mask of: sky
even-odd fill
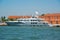
[[[60,0],[0,0],[0,16],[8,16],[12,15],[10,16],[15,15],[19,15],[17,16],[22,15],[34,15],[36,11],[40,14],[38,15],[49,13],[60,13]]]

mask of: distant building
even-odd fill
[[[50,14],[46,14],[43,16],[39,16],[39,18],[44,18],[45,20],[46,21],[47,21],[51,24],[56,25],[60,25],[60,13],[52,13]]]
[[[32,16],[8,16],[9,19],[14,19],[25,18],[30,18]]]

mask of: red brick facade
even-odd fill
[[[38,16],[38,18],[41,18],[46,19],[44,20],[52,24],[60,24],[60,13],[53,13],[51,14],[46,14],[43,16]],[[12,19],[24,18],[30,18],[32,16],[10,16],[7,18]]]

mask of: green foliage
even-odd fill
[[[5,22],[6,21],[6,17],[4,16],[2,16],[1,19],[2,22]]]
[[[9,19],[10,21],[14,21],[14,19]]]
[[[9,19],[8,17],[8,21],[14,21],[18,19]]]
[[[44,14],[40,15],[42,16],[46,15]]]

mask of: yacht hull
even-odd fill
[[[28,22],[28,23],[16,22],[6,22],[8,26],[50,26],[47,24],[38,23],[36,24],[32,24]]]

